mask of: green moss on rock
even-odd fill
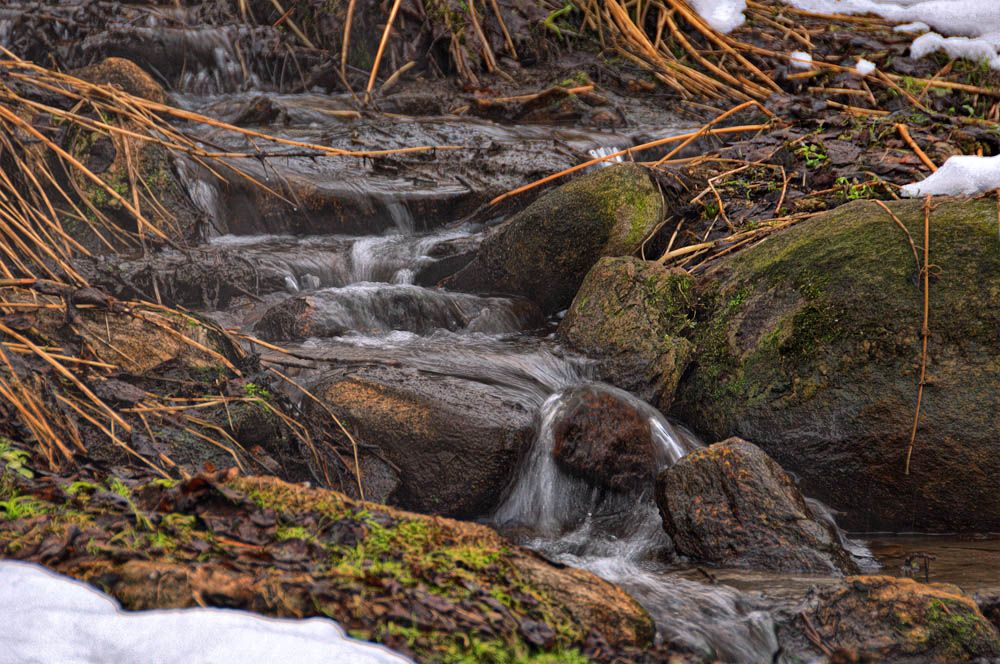
[[[544,195],[512,218],[503,229],[485,240],[475,260],[443,284],[450,288],[475,292],[496,291],[525,296],[537,301],[545,312],[552,313],[568,306],[588,271],[600,257],[631,255],[662,219],[663,201],[659,189],[646,168],[633,164],[622,164],[605,168],[572,181]]]
[[[587,275],[558,330],[558,336],[585,354],[600,358],[603,375],[609,382],[635,393],[663,409],[669,406],[675,388],[693,353],[693,346],[685,337],[692,331],[691,307],[693,279],[684,274],[671,272],[656,263],[628,257],[600,259]]]
[[[757,443],[783,466],[805,478],[805,490],[849,512],[845,522],[853,528],[986,529],[1000,528],[1000,499],[989,478],[1000,472],[1000,449],[994,432],[1000,427],[1000,248],[997,238],[995,201],[937,201],[930,216],[930,260],[935,266],[930,288],[928,378],[909,476],[903,473],[915,405],[920,369],[923,297],[913,253],[904,233],[878,204],[856,201],[802,223],[720,264],[700,283],[693,340],[697,346],[697,361],[680,386],[673,413],[713,440],[736,435]],[[897,201],[889,204],[918,244],[922,244],[924,215],[921,201]]]

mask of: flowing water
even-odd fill
[[[199,57],[182,79],[183,91],[176,99],[188,108],[289,138],[351,149],[460,144],[479,148],[471,160],[458,152],[439,154],[437,166],[335,157],[317,160],[296,156],[238,164],[245,173],[291,196],[291,204],[270,217],[244,183],[229,173],[227,186],[191,162],[179,161],[177,167],[195,204],[210,222],[204,248],[232,252],[253,265],[270,292],[213,314],[225,323],[267,336],[267,309],[286,298],[307,296],[317,311],[309,338],[271,338],[317,363],[353,361],[401,363],[424,371],[476,380],[504,398],[536,412],[536,437],[499,506],[481,519],[554,561],[588,570],[627,589],[654,616],[660,640],[688,651],[730,662],[771,661],[778,647],[770,611],[777,601],[800,598],[810,585],[830,579],[729,570],[709,571],[717,583],[706,583],[706,572],[677,560],[660,520],[651,484],[626,493],[597,488],[563,471],[553,458],[554,427],[586,393],[611,396],[634,408],[648,424],[661,470],[702,444],[691,432],[627,393],[598,381],[593,363],[558,346],[550,336],[554,321],[545,321],[529,303],[502,297],[483,297],[442,291],[433,285],[469,259],[493,221],[461,224],[461,219],[488,197],[614,148],[685,130],[685,126],[645,126],[611,132],[556,126],[508,126],[484,120],[438,116],[416,118],[367,116],[347,112],[345,99],[313,93],[266,96],[265,118],[247,114],[247,95],[235,95],[232,43],[241,36],[220,30],[196,34]],[[893,574],[893,546],[905,553],[920,549],[932,554],[931,580],[952,580],[994,590],[969,559],[984,554],[1000,560],[1000,547],[994,542],[895,540],[884,538],[872,544]],[[199,127],[202,138],[221,151],[252,151],[247,138]],[[293,193],[307,190],[336,205],[311,209]],[[158,15],[128,29],[157,28]],[[254,87],[255,73],[240,85]],[[0,11],[0,43],[5,33]]]
[[[551,327],[528,302],[501,297],[483,297],[443,291],[434,287],[445,269],[473,252],[488,228],[468,223],[449,227],[450,217],[435,218],[423,212],[430,184],[392,174],[367,172],[363,164],[339,159],[317,164],[294,158],[250,171],[264,180],[305,179],[334,196],[354,200],[357,210],[367,209],[368,219],[354,219],[322,234],[313,226],[304,234],[236,219],[232,203],[198,170],[190,169],[188,187],[216,228],[206,246],[236,252],[279,289],[258,303],[219,314],[227,324],[238,324],[318,362],[359,360],[400,363],[426,371],[475,380],[505,398],[537,412],[537,432],[532,448],[514,474],[503,504],[483,519],[555,561],[587,569],[629,590],[654,616],[661,639],[686,650],[731,661],[768,661],[777,648],[772,621],[759,599],[730,587],[710,585],[672,573],[673,553],[653,498],[652,485],[630,493],[599,490],[563,472],[552,459],[553,427],[586,393],[608,395],[630,405],[649,425],[659,468],[667,467],[701,442],[690,432],[624,391],[598,382],[592,362],[561,349],[550,337]],[[510,127],[479,120],[427,119],[396,123],[397,140],[407,140],[407,129],[438,142],[482,140],[528,155],[569,148],[569,165],[606,152],[608,146],[633,144],[631,137],[555,127]],[[301,140],[324,140],[335,145],[344,121],[322,112],[325,102],[314,95],[274,97],[290,123],[278,131]],[[306,295],[316,310],[307,340],[282,338],[269,325],[265,310],[280,299]],[[184,97],[187,106],[222,116],[231,111],[232,97]],[[434,196],[460,198],[469,192],[458,181],[433,187]],[[246,147],[213,131],[205,138],[234,150]]]

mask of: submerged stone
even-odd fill
[[[754,445],[744,440],[732,439],[690,453],[658,476],[656,496],[666,530],[673,540],[677,551],[698,560],[725,566],[820,573],[857,572],[857,566],[843,547],[834,526],[816,519],[802,495],[781,467]]]
[[[568,307],[588,271],[600,257],[628,255],[636,251],[662,217],[663,205],[661,192],[646,168],[633,164],[622,164],[605,168],[577,179],[546,194],[517,214],[498,231],[484,240],[475,259],[456,274],[443,282],[444,287],[471,292],[499,292],[534,298],[546,313],[553,313]]]

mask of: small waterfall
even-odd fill
[[[584,393],[612,395],[634,409],[649,423],[658,469],[669,467],[691,450],[703,445],[692,432],[665,419],[660,412],[624,391],[604,384],[590,383],[561,389],[547,398],[540,408],[536,438],[502,504],[488,520],[527,546],[563,564],[586,569],[627,590],[651,613],[658,627],[658,638],[688,652],[732,662],[769,662],[778,647],[773,622],[764,607],[757,607],[747,595],[726,586],[715,587],[669,575],[665,563],[672,554],[672,543],[662,527],[662,521],[653,494],[653,483],[622,492],[595,486],[564,471],[554,458],[556,425],[570,413]]]
[[[432,290],[417,286],[366,282],[358,282],[345,287],[324,289],[311,292],[310,301],[315,310],[310,316],[310,334],[315,337],[331,337],[361,332],[366,334],[403,330],[426,336],[438,330],[460,331],[490,335],[515,333],[543,322],[536,305],[520,300],[481,297],[474,295]],[[265,335],[282,333],[269,333],[271,316],[267,313],[261,322],[265,327],[257,331]],[[270,336],[275,341],[281,337]]]
[[[556,462],[553,454],[556,424],[571,411],[584,393],[603,393],[611,395],[636,409],[648,422],[659,467],[664,468],[674,463],[690,450],[701,445],[693,434],[667,421],[660,412],[624,391],[607,385],[594,383],[560,390],[549,397],[540,407],[538,429],[534,444],[505,500],[492,518],[500,526],[530,525],[538,534],[549,536],[564,535],[568,529],[600,519],[606,514],[616,517],[626,513],[632,520],[638,512],[649,511],[656,523],[656,531],[661,532],[660,518],[652,497],[651,487],[642,487],[638,496],[607,491],[563,471]],[[639,524],[634,524],[643,532],[650,530]],[[636,509],[638,506],[652,506],[651,510]]]

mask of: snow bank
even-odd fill
[[[922,181],[906,185],[901,189],[905,195],[913,197],[928,195],[960,195],[969,196],[981,194],[996,188],[1000,188],[1000,156],[987,157],[967,156],[952,156],[938,170]]]
[[[943,50],[952,58],[965,58],[979,62],[987,62],[991,68],[1000,69],[1000,57],[994,44],[984,39],[972,39],[964,37],[943,37],[935,32],[930,32],[915,39],[911,45],[910,50],[911,57],[918,58],[938,50]]]
[[[890,21],[908,24],[897,28],[902,31],[918,32],[932,28],[937,31],[919,37],[911,47],[911,56],[917,58],[940,49],[946,51],[950,57],[959,57],[988,62],[992,68],[1000,69],[1000,0],[897,0],[890,2],[871,0],[784,0],[792,7],[817,13],[834,14],[876,14]],[[722,32],[728,32],[742,24],[746,0],[691,0],[692,6],[714,28]]]
[[[103,664],[109,662],[142,662],[148,664],[314,664],[340,662],[355,664],[402,664],[411,661],[378,645],[348,638],[334,621],[321,618],[298,620],[265,618],[246,612],[223,609],[194,609],[123,612],[115,600],[84,584],[30,564],[0,560],[0,664]]]

